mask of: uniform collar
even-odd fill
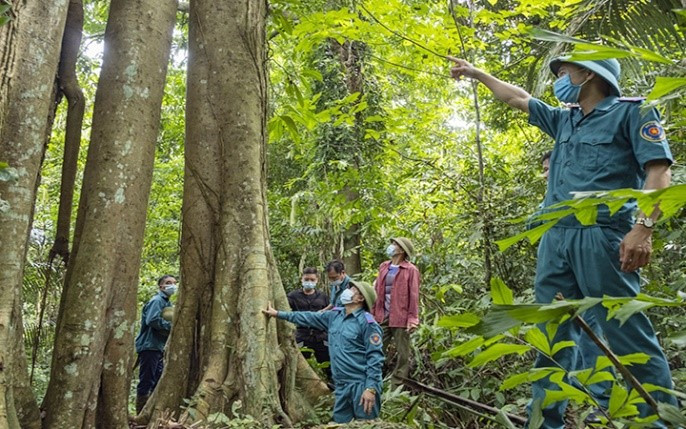
[[[366,311],[364,307],[364,306],[358,308],[349,314],[345,314],[345,307],[343,313],[346,317],[349,316],[353,317],[357,317],[364,314]]]
[[[605,111],[607,111],[619,102],[618,97],[614,95],[610,95],[599,102],[594,108],[594,110]]]
[[[164,299],[167,301],[169,301],[169,297],[162,291],[158,291],[158,295],[159,295]]]

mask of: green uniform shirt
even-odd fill
[[[544,203],[546,207],[571,198],[574,191],[598,191],[625,188],[642,189],[645,181],[644,167],[647,162],[657,160],[673,160],[658,113],[654,108],[641,113],[640,99],[624,99],[609,95],[597,105],[591,113],[585,116],[579,107],[567,108],[556,108],[532,97],[529,102],[529,123],[538,127],[553,138],[556,142],[551,157],[547,192]],[[635,201],[629,201],[611,217],[607,206],[601,206],[598,211],[597,224],[602,225],[631,224],[636,205]],[[560,226],[577,227],[582,226],[572,215],[558,222]]]
[[[382,369],[384,358],[382,347],[382,330],[371,314],[360,309],[346,315],[345,309],[337,307],[332,310],[323,312],[289,312],[279,311],[277,317],[287,320],[299,326],[308,327],[328,331],[329,352],[331,359],[332,376],[336,384],[349,382],[362,383],[368,388],[373,388],[380,392],[382,380]]]

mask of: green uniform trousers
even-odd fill
[[[568,299],[580,299],[584,297],[601,297],[605,296],[626,297],[636,296],[640,292],[639,276],[638,272],[625,273],[620,270],[619,246],[626,232],[610,227],[593,226],[576,228],[555,227],[544,234],[539,247],[535,285],[536,300],[540,303],[551,303],[558,292]],[[642,313],[635,314],[620,327],[617,319],[607,320],[607,309],[600,304],[586,311],[593,314],[614,353],[620,356],[635,353],[645,353],[651,357],[646,364],[629,366],[630,370],[641,383],[649,383],[671,389],[673,385],[667,360],[659,344],[652,326],[646,315]],[[560,401],[543,409],[544,429],[563,429],[567,401]],[[578,368],[579,347],[568,347],[558,352],[553,358],[569,371]],[[553,341],[572,341],[579,344],[581,330],[575,323],[569,321],[560,325]],[[545,396],[545,390],[559,390],[558,385],[545,378],[533,383],[533,401],[542,401]],[[657,391],[652,393],[657,401],[676,405],[676,397]],[[539,354],[535,367],[555,367],[554,363],[544,356]],[[638,409],[643,417],[654,413],[647,404],[641,404]],[[658,421],[655,427],[667,427]]]

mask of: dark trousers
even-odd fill
[[[139,382],[137,388],[137,396],[143,396],[150,395],[154,390],[163,370],[163,351],[146,350],[139,353]]]
[[[311,340],[300,341],[297,345],[300,347],[305,347],[309,348],[313,350],[316,361],[319,363],[329,362],[330,358],[328,346],[325,341]],[[331,372],[330,367],[322,368],[330,381],[331,379]],[[303,356],[307,359],[311,356],[311,352],[302,350]]]

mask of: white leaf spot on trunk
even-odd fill
[[[124,189],[119,187],[115,193],[114,198],[115,203],[120,204],[124,203],[125,199],[124,193]]]
[[[64,368],[67,373],[71,375],[76,375],[78,372],[78,368],[75,362],[70,364],[66,365],[65,368]]]
[[[117,326],[114,333],[114,338],[116,339],[120,339],[123,337],[127,330],[127,323],[125,320],[124,322]]]
[[[128,85],[124,84],[123,87],[124,94],[124,98],[128,100],[129,99],[133,96],[134,91],[132,87]]]

